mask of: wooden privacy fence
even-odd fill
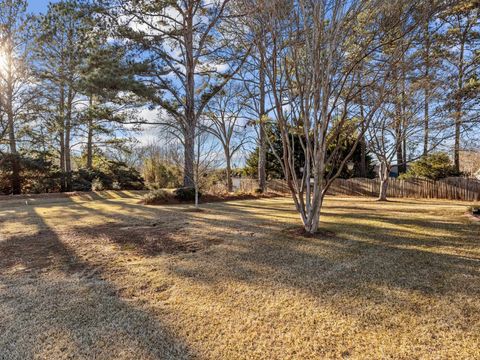
[[[415,179],[403,180],[390,178],[387,193],[387,197],[396,198],[420,198],[443,199],[473,201],[480,201],[480,180],[469,178],[448,178],[437,181],[421,179]],[[352,179],[336,179],[328,191],[328,195],[338,195],[361,196],[377,197],[379,195],[380,183],[379,179],[354,178]],[[258,187],[258,181],[254,179],[241,178],[236,180],[235,189],[245,192],[254,192]],[[268,190],[288,194],[289,190],[284,180],[270,180],[268,183]],[[224,188],[224,185],[217,184],[216,186]]]
[[[415,179],[403,180],[392,178],[389,181],[387,192],[387,197],[422,198],[474,201],[480,201],[480,180],[469,178],[448,178],[436,181],[423,179]],[[329,190],[327,194],[336,195],[347,195],[370,196],[374,197],[379,195],[380,183],[380,179],[373,179],[356,178],[352,179],[336,179]]]

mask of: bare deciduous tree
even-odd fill
[[[231,82],[214,98],[213,98],[206,111],[206,124],[205,131],[213,135],[220,143],[224,153],[226,164],[227,191],[233,192],[232,173],[232,159],[236,154],[245,144],[247,140],[246,124],[242,115],[245,106],[242,96],[242,89],[240,84]]]
[[[270,15],[269,30],[270,38],[267,57],[267,74],[272,87],[276,121],[280,130],[283,144],[283,168],[289,189],[307,232],[315,233],[318,229],[324,196],[333,181],[340,173],[361,140],[371,120],[378,110],[386,94],[384,85],[389,74],[384,65],[384,60],[376,56],[385,41],[378,30],[381,17],[393,8],[381,1],[359,1],[325,0],[291,2],[270,0],[261,5],[266,6]],[[293,135],[300,135],[301,146],[304,152],[305,163],[301,174],[297,174],[294,160]],[[358,96],[375,85],[379,90],[377,100],[367,107],[363,106],[361,115]],[[349,136],[357,139],[351,150],[343,159],[338,159],[341,146],[340,138]],[[385,38],[394,43],[403,37],[404,32]],[[363,80],[359,83],[357,73],[361,67]],[[334,167],[334,162],[340,166]]]

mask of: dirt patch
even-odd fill
[[[294,226],[296,227],[291,227],[284,230],[283,231],[285,234],[296,237],[309,238],[315,238],[319,239],[324,238],[331,238],[336,236],[336,235],[333,231],[320,229],[315,233],[313,234],[308,232],[302,227]]]
[[[465,213],[465,216],[467,217],[471,220],[475,222],[480,222],[480,216],[475,215],[469,212]]]
[[[183,209],[183,212],[192,213],[202,213],[207,212],[207,210],[203,208],[197,207],[199,208],[194,207],[191,207]]]

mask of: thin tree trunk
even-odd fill
[[[59,147],[60,147],[59,151],[61,176],[61,185],[60,183],[61,188],[61,192],[65,192],[66,190],[66,180],[65,173],[66,175],[65,164],[65,135],[64,130],[65,129],[61,128],[58,133],[60,141]]]
[[[407,149],[406,142],[407,144],[406,133],[406,104],[407,100],[406,89],[406,82],[405,57],[405,52],[406,51],[402,50],[402,54],[401,73],[402,76],[401,81],[401,102],[400,106],[401,108],[400,129],[401,143],[398,149],[400,152],[400,160],[401,160],[398,164],[398,171],[399,175],[406,172],[407,154]]]
[[[87,165],[86,163],[87,168],[91,170],[93,167],[93,118],[89,115],[88,124],[87,145]],[[90,101],[90,109],[92,109],[93,105],[93,96],[90,96],[89,103]]]
[[[12,173],[11,178],[11,188],[13,194],[21,194],[21,188],[20,163],[19,155],[17,150],[16,141],[13,112],[11,108],[11,104],[7,104],[7,119],[9,131],[9,139],[11,166]]]
[[[429,111],[430,93],[429,89],[430,83],[429,79],[430,69],[430,38],[429,21],[427,20],[425,27],[425,73],[424,96],[424,141],[423,154],[425,157],[428,153],[429,147]]]
[[[228,147],[225,149],[226,163],[226,170],[227,184],[227,188],[228,192],[233,192],[233,185],[231,171],[231,158]]]
[[[63,83],[61,83],[60,86],[59,102],[58,111],[58,117],[57,121],[59,142],[59,158],[61,174],[61,182],[60,186],[61,188],[61,192],[66,192],[66,183],[65,152],[65,89]]]
[[[367,152],[367,145],[366,140],[364,135],[363,135],[360,141],[360,167],[359,171],[360,173],[360,177],[365,178],[367,175],[367,162],[366,158]],[[360,94],[359,98],[360,102],[360,112],[362,121],[364,121],[365,117],[362,91],[360,88]],[[358,74],[358,82],[361,83],[361,68]],[[362,132],[365,134],[365,129],[362,129]]]
[[[91,170],[93,167],[93,120],[89,118],[88,125],[87,146],[87,165],[86,163],[87,168]]]
[[[425,95],[424,116],[424,145],[423,154],[424,156],[428,155],[429,145],[429,97],[429,93],[428,89],[425,89]]]
[[[454,155],[454,166],[456,171],[460,173],[460,151],[462,116],[462,102],[460,93],[463,88],[464,66],[464,40],[460,46],[459,65],[458,63],[459,70],[459,74],[457,86],[458,86],[458,92],[456,101],[455,106],[455,132]]]
[[[399,91],[399,83],[402,79],[398,76],[398,72],[396,68],[394,70],[395,74],[393,78],[396,79],[395,92],[395,132],[396,154],[396,160],[397,164],[398,174],[402,173],[402,167],[404,162],[403,143],[403,139],[402,135],[403,131],[402,129],[403,123],[403,115],[401,99],[403,92]]]
[[[423,154],[425,157],[428,153],[429,147],[429,115],[429,106],[430,96],[428,87],[428,83],[425,88],[424,95],[425,99],[424,110],[424,143]],[[428,80],[428,73],[429,71],[427,67],[426,73],[426,77]]]
[[[317,233],[320,222],[320,211],[322,207],[323,201],[323,196],[320,196],[318,203],[314,201],[310,211],[310,215],[307,219],[307,220],[304,224],[305,231],[311,234],[313,234]]]
[[[265,90],[265,70],[264,66],[263,55],[261,55],[261,62],[259,70],[259,115],[260,119],[259,140],[259,150],[258,173],[259,190],[263,193],[266,191],[267,184],[266,183],[266,164],[267,142],[265,128],[263,123],[265,115],[265,101],[266,97]]]
[[[65,125],[65,161],[66,183],[66,191],[72,191],[72,178],[71,155],[71,136],[72,118],[72,114],[73,98],[72,89],[69,89],[68,97],[67,102],[67,109]]]
[[[195,184],[195,208],[199,209],[199,191],[197,181]]]
[[[454,154],[454,163],[455,171],[458,173],[460,170],[460,140],[461,124],[461,120],[459,116],[457,116],[455,122],[455,133]],[[457,110],[458,113],[461,110]]]
[[[195,198],[195,208],[198,209],[199,207],[199,190],[200,170],[201,146],[200,141],[197,141],[197,147],[196,160],[194,166],[194,172],[195,178],[194,177]]]
[[[404,159],[403,146],[403,142],[401,138],[402,129],[398,129],[397,131],[396,148],[397,166],[397,170],[399,175],[404,172],[403,169]]]
[[[11,190],[13,194],[20,194],[22,185],[21,183],[20,168],[20,161],[17,149],[17,143],[15,131],[14,107],[14,76],[13,74],[14,70],[10,56],[13,56],[13,50],[10,46],[7,50],[6,89],[6,99],[5,110],[7,118],[8,134],[9,140],[10,154],[11,168],[12,172],[11,177]]]
[[[186,98],[185,117],[184,162],[184,187],[195,187],[194,175],[195,139],[196,118],[195,113],[195,78],[194,74],[195,70],[193,39],[193,11],[194,1],[188,1],[187,14],[185,19],[186,27],[184,38],[185,44],[186,68]]]
[[[195,145],[195,128],[190,127],[186,129],[185,135],[184,152],[184,187],[195,187],[194,170]]]
[[[387,201],[387,194],[389,179],[389,166],[383,162],[381,162],[380,167],[380,174],[379,172],[380,180],[380,187],[378,201]]]
[[[387,201],[387,195],[388,183],[389,179],[387,177],[386,179],[382,179],[380,185],[380,190],[379,194],[378,201]]]
[[[366,147],[366,143],[365,138],[362,138],[362,140],[360,142],[361,157],[360,162],[360,177],[365,178],[367,175],[366,154],[367,150]]]

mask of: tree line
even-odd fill
[[[193,0],[171,1],[130,0],[64,0],[50,4],[45,14],[27,14],[27,0],[0,0],[0,167],[9,181],[10,193],[20,193],[28,158],[57,166],[60,191],[71,191],[80,177],[79,170],[94,174],[96,161],[115,161],[135,176],[131,156],[137,129],[145,124],[157,127],[159,144],[182,149],[174,158],[183,176],[183,187],[195,187],[214,157],[224,159],[229,189],[234,163],[244,150],[254,148],[260,191],[266,191],[267,157],[273,157],[280,166],[307,232],[317,231],[324,196],[334,179],[344,174],[352,158],[358,158],[362,175],[367,171],[366,158],[373,158],[379,165],[382,184],[380,199],[385,199],[390,171],[395,164],[401,174],[406,172],[408,163],[441,150],[450,151],[456,172],[461,170],[460,151],[478,146],[479,104],[479,4],[473,0],[352,0]],[[148,119],[141,112],[148,107],[156,116]],[[277,138],[272,141],[273,127]]]

